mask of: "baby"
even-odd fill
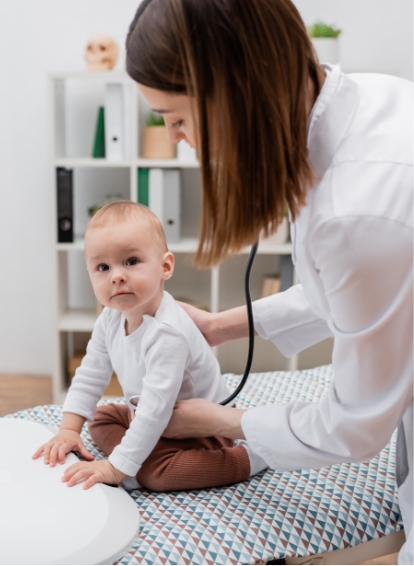
[[[85,490],[97,482],[123,485],[128,488],[144,487],[156,491],[195,489],[231,484],[243,481],[267,466],[243,440],[235,447],[233,440],[218,437],[178,440],[163,438],[162,434],[170,419],[177,399],[200,398],[218,402],[228,397],[229,392],[221,375],[219,365],[203,336],[187,314],[164,289],[164,282],[172,277],[175,257],[168,250],[162,226],[158,219],[147,207],[128,201],[119,201],[107,205],[97,212],[88,224],[85,239],[85,257],[88,271],[97,300],[106,307],[97,320],[86,353],[69,389],[63,408],[63,419],[58,434],[37,450],[33,457],[38,458],[43,452],[45,464],[64,463],[66,452],[77,451],[86,460],[73,465],[66,470],[62,479],[71,487],[83,479]],[[112,404],[96,407],[115,370],[126,399],[138,394],[141,400],[134,414],[132,404]],[[89,431],[95,443],[109,459],[98,461],[87,451],[79,435],[85,420],[89,421]]]

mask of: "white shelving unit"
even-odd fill
[[[174,275],[165,288],[176,297],[186,296],[203,303],[214,313],[244,303],[243,280],[248,249],[209,271],[199,271],[191,266],[191,257],[197,246],[197,229],[201,189],[198,163],[175,159],[151,160],[140,157],[140,143],[142,128],[148,108],[135,85],[124,73],[61,73],[49,76],[50,141],[50,181],[52,196],[52,235],[55,243],[53,253],[55,298],[54,363],[53,381],[55,402],[61,402],[68,387],[66,371],[68,357],[73,353],[79,340],[86,341],[93,328],[96,317],[93,294],[82,263],[84,246],[83,237],[87,221],[87,208],[100,199],[102,205],[108,191],[115,191],[136,202],[138,171],[139,167],[178,168],[182,170],[182,240],[168,246],[176,256],[176,269]],[[104,83],[117,81],[127,84],[131,91],[132,105],[131,158],[118,162],[91,158],[98,105],[102,107]],[[75,241],[71,243],[57,243],[56,167],[72,168],[74,177],[74,209]],[[291,253],[291,243],[275,246],[264,242],[260,244],[252,278],[252,299],[259,298],[263,276],[271,272],[277,272],[280,255]],[[268,341],[256,339],[256,352],[252,371],[287,369],[293,370],[298,367],[297,355],[287,361]],[[247,351],[247,340],[238,340],[215,349],[223,371],[243,372]]]

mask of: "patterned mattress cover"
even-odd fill
[[[278,558],[299,557],[340,549],[378,538],[403,529],[397,498],[395,479],[395,432],[390,443],[378,456],[368,462],[281,473],[267,470],[245,482],[229,487],[186,492],[158,493],[136,490],[129,493],[139,507],[141,515],[141,530],[133,545],[119,564],[254,564]],[[325,395],[332,377],[332,366],[324,366],[310,370],[291,372],[252,373],[244,390],[238,399],[237,407],[245,408],[274,403],[286,403],[292,400],[316,401]],[[61,406],[47,405],[19,412],[7,417],[27,419],[50,425],[59,425],[62,416]],[[85,426],[81,435],[88,449],[98,458],[102,456],[92,442]],[[240,377],[228,373],[225,377],[230,389],[235,389]]]

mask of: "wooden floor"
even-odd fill
[[[39,405],[52,403],[52,381],[50,376],[7,375],[0,375],[0,416],[2,416]]]

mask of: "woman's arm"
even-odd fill
[[[291,470],[305,466],[318,467],[346,461],[351,462],[370,458],[384,447],[412,398],[412,233],[409,228],[387,219],[348,217],[335,220],[318,232],[313,252],[332,316],[331,326],[335,339],[335,353],[334,358],[335,378],[326,397],[318,403],[298,402],[258,407],[245,412],[209,404],[205,401],[184,401],[178,404],[171,421],[164,434],[170,437],[206,436],[220,434],[234,438],[246,438],[263,458],[278,471]],[[305,343],[308,338],[299,326],[300,342]],[[290,343],[297,347],[292,328],[289,332]],[[315,323],[310,320],[308,333]],[[272,315],[278,317],[279,310]]]
[[[255,330],[255,334],[264,339],[269,339],[285,357],[290,357],[294,354],[332,335],[327,323],[314,312],[311,307],[301,285],[295,285],[286,291],[253,302],[253,311]],[[188,313],[203,334],[210,346],[216,346],[228,341],[248,337],[248,325],[247,310],[245,306],[239,307],[218,313],[209,313],[184,303],[178,303]]]
[[[210,313],[196,308],[190,305],[178,301],[178,303],[189,315],[198,327],[206,339],[210,346],[216,346],[228,341],[248,336],[248,325],[247,310],[245,306],[239,307],[218,313]]]
[[[412,365],[413,318],[412,260],[413,256],[412,229],[400,222],[377,216],[348,215],[336,217],[318,226],[309,239],[310,252],[324,292],[331,316],[330,323],[335,341],[333,358],[334,378],[326,396],[318,403],[301,401],[257,407],[247,411],[241,422],[246,439],[270,466],[279,471],[293,470],[303,467],[320,467],[337,463],[365,461],[371,458],[384,448],[413,398]]]
[[[170,421],[163,434],[164,437],[171,438],[191,438],[215,436],[222,436],[233,439],[245,439],[241,424],[241,419],[246,411],[224,406],[202,399],[191,399],[183,401],[177,401]]]

